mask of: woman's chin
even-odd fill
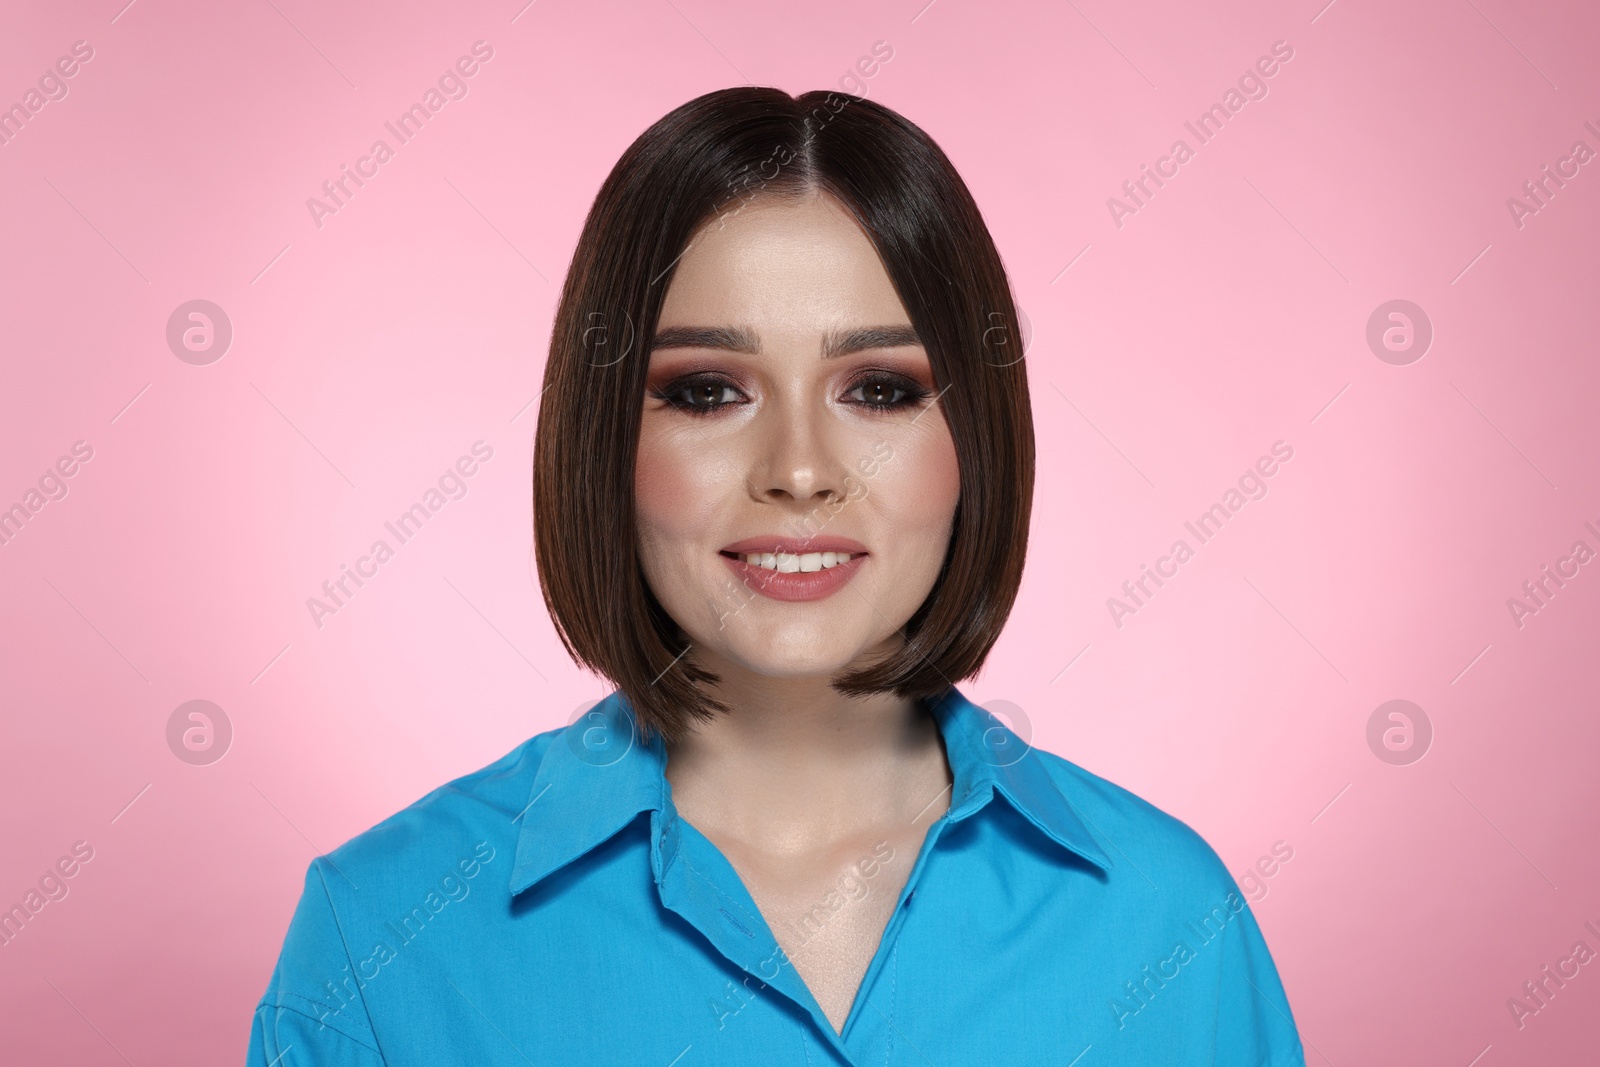
[[[835,637],[813,644],[798,642],[792,638],[754,639],[720,643],[710,647],[714,657],[750,674],[771,678],[797,679],[806,678],[830,679],[859,665],[867,648],[858,644],[842,644]]]

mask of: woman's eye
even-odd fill
[[[892,378],[870,378],[854,385],[846,395],[853,398],[860,397],[855,401],[867,407],[882,410],[893,410],[918,403],[929,394],[921,387],[907,380]]]
[[[659,389],[651,391],[651,395],[676,409],[692,415],[709,415],[743,400],[742,392],[727,380],[718,378],[692,378],[677,381]],[[923,387],[909,379],[878,376],[861,380],[847,390],[846,395],[850,402],[877,412],[889,412],[917,405],[930,394]]]
[[[724,381],[705,379],[679,382],[653,393],[656,397],[679,409],[694,414],[708,414],[737,401],[740,395],[737,389]]]

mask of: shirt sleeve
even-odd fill
[[[269,985],[255,1012],[247,1055],[247,1067],[386,1067],[360,993],[327,884],[326,862],[320,858],[313,860],[307,872],[304,887]]]
[[[1241,895],[1238,899],[1244,905],[1232,923],[1223,944],[1217,1024],[1217,1062],[1262,1067],[1306,1067],[1303,1048],[1288,1000],[1274,963],[1252,910]]]

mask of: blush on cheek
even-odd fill
[[[641,440],[636,464],[634,484],[636,516],[642,543],[658,553],[682,557],[716,529],[714,520],[729,494],[729,478],[738,486],[738,478],[719,455],[697,438],[697,444],[666,434],[649,434],[648,419]]]
[[[896,474],[898,504],[908,519],[924,527],[943,526],[947,528],[959,500],[960,482],[959,466],[952,437],[941,421],[936,432],[905,442],[900,448],[903,454],[903,465]]]
[[[670,501],[681,494],[683,487],[676,483],[671,464],[661,462],[657,452],[645,445],[640,450],[636,464],[634,486],[637,515],[641,525],[654,525],[658,516],[670,514]]]

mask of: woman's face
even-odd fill
[[[898,632],[931,591],[946,553],[959,492],[958,465],[927,356],[870,241],[832,197],[817,195],[800,202],[757,201],[706,223],[679,261],[664,300],[648,368],[635,485],[641,563],[651,590],[689,638],[691,658],[725,677],[730,665],[771,677],[831,676],[891,652],[903,641]]]

